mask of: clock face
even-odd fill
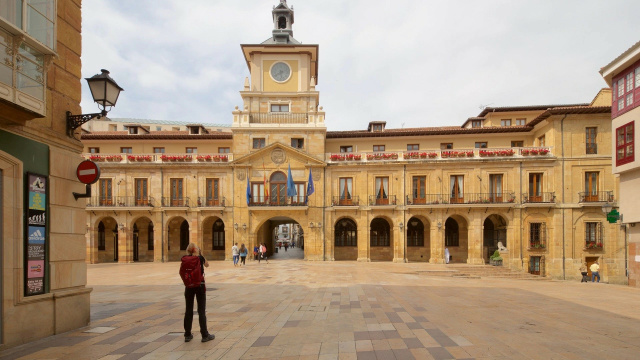
[[[291,74],[291,69],[288,64],[287,64],[283,62],[276,62],[272,67],[270,72],[272,77],[275,81],[282,82],[288,80]]]

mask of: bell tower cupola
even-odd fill
[[[272,15],[274,24],[274,28],[272,32],[272,39],[269,39],[271,43],[284,44],[298,43],[293,37],[293,33],[292,26],[294,22],[294,14],[293,7],[288,7],[286,0],[280,0],[280,4],[279,4],[273,8]]]

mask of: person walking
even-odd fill
[[[258,260],[259,262],[264,259],[268,265],[268,262],[269,264],[266,252],[266,247],[264,243],[262,243],[259,248],[259,252],[260,252]]]
[[[255,245],[253,250],[254,260],[258,260],[259,250],[259,246]]]
[[[582,277],[581,284],[582,282],[586,283],[589,282],[587,267],[586,263],[583,262],[583,263],[580,269],[580,273],[581,273]]]
[[[185,342],[190,342],[193,338],[192,330],[193,314],[194,296],[197,302],[197,309],[199,318],[200,332],[202,336],[202,342],[207,342],[215,339],[215,335],[209,333],[207,329],[206,308],[206,286],[204,280],[204,267],[208,267],[209,265],[206,259],[202,256],[201,251],[196,244],[190,243],[187,247],[187,254],[182,258],[198,256],[199,260],[201,278],[202,280],[199,286],[195,287],[185,287],[184,297],[185,295],[186,308],[184,318],[184,334]],[[181,268],[181,277],[182,275],[182,266]]]
[[[287,242],[286,244],[285,242],[284,247],[286,253],[288,248],[289,247]]]
[[[240,255],[240,260],[241,266],[245,266],[246,264],[246,258],[248,254],[248,250],[245,246],[245,244],[242,244],[239,251]]]
[[[236,242],[232,247],[233,262],[234,266],[238,266],[239,256],[239,250]]]
[[[600,278],[599,269],[600,267],[597,260],[590,266],[590,268],[592,275],[591,281],[594,282],[596,277],[597,277],[597,280],[598,284],[600,282]]]

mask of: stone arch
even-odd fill
[[[469,244],[468,235],[468,222],[465,217],[457,214],[453,214],[446,219],[444,223],[444,248],[448,249],[451,257],[450,262],[459,263],[464,263],[468,262]]]
[[[383,216],[380,216],[373,218],[369,224],[369,242],[370,254],[369,256],[371,261],[392,261],[394,256],[393,221],[387,217]]]
[[[405,225],[407,248],[406,246],[407,252],[406,256],[408,261],[419,262],[429,262],[431,255],[430,223],[429,219],[423,216],[415,215],[410,217]]]
[[[226,249],[227,231],[230,231],[232,227],[225,223],[221,217],[215,216],[207,216],[202,222],[201,236],[203,253],[208,259],[217,260],[224,260],[226,255]]]
[[[187,219],[181,216],[174,216],[167,221],[167,237],[168,259],[170,261],[179,261],[183,255],[186,254],[185,250],[180,248],[186,248],[185,243],[188,244],[191,240],[189,237],[189,230],[191,226]]]
[[[153,230],[156,226],[148,216],[140,216],[135,218],[128,227],[131,229],[131,236],[127,238],[131,243],[130,249],[132,249],[133,261],[150,262],[154,262],[154,253],[155,249],[154,244],[154,235]]]
[[[95,240],[94,245],[97,252],[96,263],[118,262],[119,256],[119,233],[118,222],[114,217],[108,216],[103,216],[95,220],[92,232],[93,232],[92,236]]]
[[[262,243],[264,243],[267,249],[267,255],[272,256],[276,250],[276,241],[274,237],[275,230],[278,226],[286,224],[292,224],[303,229],[302,234],[304,234],[305,228],[299,218],[299,215],[289,214],[285,216],[272,216],[265,218],[253,225],[251,229],[247,229],[246,243],[244,240],[237,241],[240,243],[244,242],[248,248],[250,253],[252,252],[254,247]],[[289,239],[296,242],[296,247],[304,248],[304,238],[302,235],[295,240]],[[250,238],[248,234],[254,234]]]
[[[492,254],[498,249],[498,242],[501,242],[503,246],[508,247],[507,236],[507,232],[508,220],[503,216],[499,214],[491,214],[484,219],[483,226],[483,240],[482,255],[485,262],[488,263]]]
[[[357,220],[347,216],[342,216],[336,220],[333,227],[334,235],[334,260],[357,260],[358,255],[358,251]]]

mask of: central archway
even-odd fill
[[[298,221],[286,216],[275,216],[266,220],[256,229],[254,241],[244,245],[249,248],[249,254],[253,253],[254,247],[259,246],[262,242],[266,246],[269,259],[278,259],[282,260],[293,259],[304,259],[304,232]],[[241,240],[237,243],[241,246]]]

